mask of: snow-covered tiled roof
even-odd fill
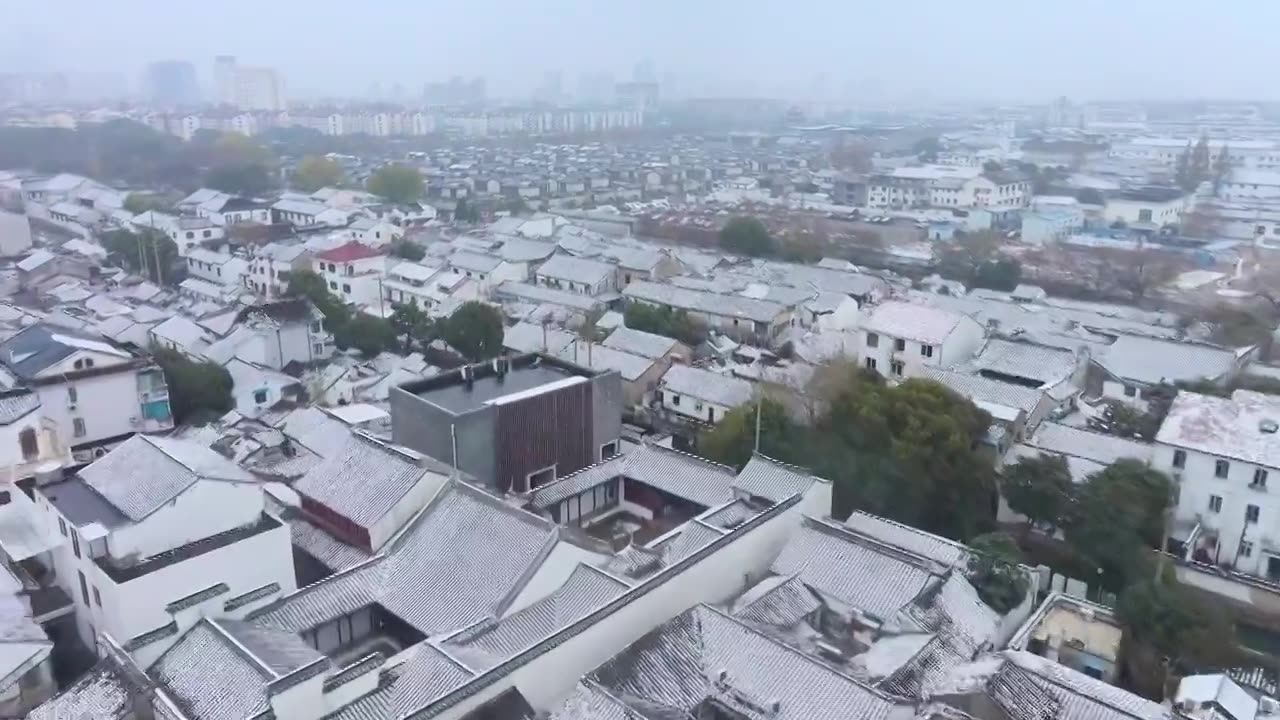
[[[627,353],[655,359],[663,357],[674,349],[679,342],[675,339],[656,334],[624,327],[618,327],[604,340],[603,345]]]
[[[754,393],[752,383],[743,380],[710,371],[683,365],[673,365],[663,376],[661,385],[668,391],[729,408],[733,408],[750,402]]]

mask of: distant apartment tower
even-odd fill
[[[195,69],[192,63],[184,61],[161,61],[152,63],[147,66],[145,82],[147,95],[153,103],[169,106],[178,106],[195,104],[200,99]]]
[[[235,105],[244,110],[271,111],[281,111],[286,109],[285,96],[282,77],[273,69],[265,67],[237,67],[235,75]]]
[[[235,56],[221,55],[214,58],[214,82],[216,95],[215,99],[218,104],[234,105],[236,101],[235,90],[236,60]]]

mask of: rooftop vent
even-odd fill
[[[1271,434],[1275,434],[1280,428],[1280,423],[1272,419],[1264,419],[1259,422],[1259,429],[1262,433]]]

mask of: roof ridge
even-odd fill
[[[868,547],[874,550],[882,550],[886,553],[898,556],[905,562],[914,565],[931,575],[940,575],[945,573],[939,571],[938,566],[944,564],[920,554],[882,540],[839,523],[811,517],[806,515],[803,519],[820,532]]]
[[[644,443],[640,449],[650,448],[662,451],[669,454],[685,457],[696,461],[702,464],[725,470],[736,477],[737,473],[730,466],[722,464],[692,453],[674,449],[663,445]],[[633,456],[638,450],[627,455],[628,459]]]
[[[780,467],[793,470],[798,471],[802,474],[817,478],[819,477],[813,473],[811,469],[800,465],[784,462],[771,457],[755,449],[752,454],[752,459],[760,458]]]
[[[256,655],[237,639],[233,635],[229,630],[221,626],[220,621],[222,618],[215,619],[206,617],[202,619],[207,621],[209,625],[215,629],[219,635],[229,642],[235,650],[257,665],[275,680],[282,676],[275,671],[262,659]]]

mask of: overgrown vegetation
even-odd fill
[[[393,256],[416,262],[424,258],[427,250],[422,246],[407,239],[402,238],[393,242],[390,247],[390,254]]]
[[[306,156],[300,161],[291,178],[293,187],[303,192],[311,193],[325,187],[341,187],[345,181],[345,174],[341,166],[331,159],[321,156]]]
[[[175,350],[157,347],[152,349],[153,356],[164,372],[169,394],[170,408],[177,424],[202,424],[214,420],[234,408],[233,389],[233,379],[226,369],[211,361],[198,362]]]
[[[112,260],[160,285],[173,285],[182,279],[185,274],[180,266],[175,267],[179,260],[178,249],[174,242],[163,232],[148,230],[137,232],[121,229],[108,232],[100,236],[100,241]]]
[[[689,316],[686,311],[654,306],[639,302],[632,302],[627,306],[624,316],[625,325],[629,328],[673,338],[691,347],[695,346],[706,340],[707,336],[706,328]]]
[[[441,338],[470,361],[474,362],[494,357],[501,353],[503,348],[504,324],[501,312],[494,306],[478,301],[469,301],[460,306],[453,314],[439,324],[438,333]]]
[[[729,220],[719,232],[719,246],[727,252],[754,257],[769,257],[776,253],[776,244],[769,231],[759,219],[748,217],[736,217]]]
[[[418,201],[422,198],[425,188],[421,173],[415,168],[395,164],[385,166],[374,172],[367,182],[367,191],[398,204],[406,204]]]

